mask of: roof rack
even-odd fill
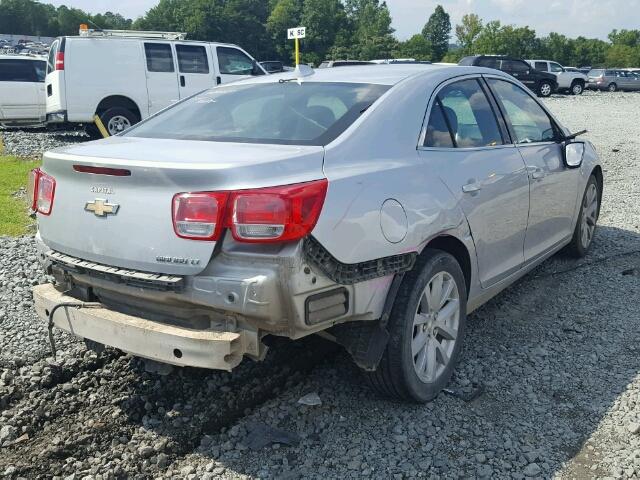
[[[154,39],[177,40],[185,40],[188,33],[176,32],[144,31],[124,30],[92,29],[81,28],[78,34],[82,37],[116,37],[139,38]]]

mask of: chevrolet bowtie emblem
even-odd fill
[[[110,214],[116,215],[119,208],[119,204],[112,204],[103,199],[95,199],[94,201],[90,201],[85,204],[85,210],[91,212],[100,217],[104,217]]]

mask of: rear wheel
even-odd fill
[[[600,197],[597,179],[592,175],[589,179],[582,200],[577,222],[571,242],[564,251],[569,255],[578,258],[585,256],[592,243],[594,237],[600,209]]]
[[[541,97],[549,97],[551,94],[553,89],[551,83],[550,83],[546,81],[542,81],[539,85],[538,92]]]
[[[571,93],[574,95],[580,95],[583,93],[584,89],[584,84],[581,82],[574,82],[571,87]]]
[[[413,270],[406,275],[396,298],[390,320],[389,329],[390,339],[382,359],[376,371],[366,374],[371,386],[384,396],[416,402],[427,402],[435,398],[449,381],[459,357],[466,324],[466,285],[461,268],[453,256],[440,250],[428,249],[422,254]]]
[[[607,89],[609,92],[613,92],[617,91],[617,84],[615,83],[610,83]]]
[[[123,107],[111,107],[99,114],[100,119],[110,136],[112,136],[122,132],[138,122],[140,120],[136,114],[128,109]],[[89,135],[94,138],[102,138],[102,135],[97,127],[93,124],[87,126],[86,130]]]

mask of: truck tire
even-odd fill
[[[553,92],[553,87],[551,83],[547,81],[544,80],[539,83],[538,88],[538,95],[541,97],[549,97]]]
[[[99,114],[99,116],[104,126],[111,136],[121,132],[132,126],[140,121],[137,114],[126,108],[122,107],[111,107]],[[94,123],[86,125],[85,130],[90,137],[96,139],[102,138],[102,134]]]
[[[373,389],[384,396],[400,400],[421,403],[433,400],[448,383],[459,357],[465,330],[467,293],[465,279],[459,264],[452,255],[438,249],[426,249],[419,257],[413,269],[405,275],[395,300],[389,321],[389,341],[380,363],[375,371],[366,373],[367,380]]]
[[[586,255],[592,243],[595,232],[600,209],[600,194],[598,191],[598,182],[595,176],[591,175],[587,183],[582,199],[578,217],[571,242],[565,247],[564,252],[569,256],[576,258],[580,258]]]
[[[581,95],[584,91],[584,83],[580,81],[574,81],[571,86],[571,93],[574,95]]]

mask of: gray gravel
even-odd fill
[[[606,184],[599,231],[589,257],[577,261],[555,256],[470,317],[464,355],[450,387],[465,390],[483,386],[482,394],[470,403],[444,394],[428,405],[399,404],[379,399],[369,391],[345,354],[317,340],[274,347],[264,363],[245,362],[232,374],[180,368],[163,377],[146,371],[143,363],[110,349],[98,356],[74,339],[56,332],[61,352],[56,362],[48,357],[45,329],[33,313],[28,287],[44,280],[37,266],[31,238],[0,239],[0,473],[10,477],[139,478],[468,478],[640,478],[640,232],[640,128],[637,120],[640,94],[586,94],[580,97],[556,97],[546,100],[554,112],[573,130],[585,128],[604,160]],[[248,448],[266,425],[291,434],[281,442],[256,450]],[[315,406],[297,403],[305,395]]]
[[[0,127],[0,137],[4,145],[4,154],[22,157],[33,157],[38,158],[46,151],[51,149],[89,140],[89,137],[85,134],[83,130],[71,130],[49,131],[43,128],[26,128],[22,129],[12,128],[4,128]]]

